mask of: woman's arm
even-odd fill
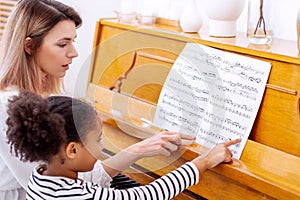
[[[7,144],[6,129],[7,131],[6,119],[8,118],[7,111],[7,103],[9,98],[14,95],[16,95],[19,93],[16,91],[8,91],[4,92],[4,91],[0,93],[0,103],[1,101],[0,108],[0,156],[2,160],[1,162],[5,162],[2,166],[6,168],[7,169],[0,169],[1,173],[0,172],[0,177],[6,177],[6,180],[10,179],[10,182],[6,184],[11,184],[15,185],[18,183],[24,188],[26,188],[31,173],[37,163],[22,162],[19,158],[14,155],[10,152],[10,147],[8,143]],[[2,181],[5,179],[1,179],[1,183],[2,188],[1,189],[5,190],[5,186],[9,187],[12,185],[5,185],[3,186],[4,183]]]
[[[109,188],[112,180],[111,176],[109,175],[103,167],[103,166],[100,160],[98,160],[95,165],[93,170],[88,172],[79,172],[78,175],[79,178],[84,180],[88,182],[92,182],[97,184],[105,188]]]
[[[14,184],[18,182],[24,189],[26,189],[29,178],[32,171],[37,164],[37,163],[22,162],[19,158],[14,155],[10,153],[10,148],[6,141],[6,137],[3,133],[3,129],[1,130],[0,143],[0,156],[2,160],[5,164],[7,166],[8,170],[3,171],[3,173],[1,169],[0,177],[6,177],[13,176],[16,181],[13,183],[10,184]],[[5,188],[1,187],[1,189],[5,190]],[[8,184],[7,187],[11,187]]]

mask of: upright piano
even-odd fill
[[[119,23],[117,19],[100,19],[96,25],[93,49],[86,97],[94,102],[95,106],[103,118],[104,124],[103,131],[105,143],[105,153],[109,156],[132,144],[157,133],[159,128],[151,125],[162,86],[175,60],[185,46],[187,42],[193,42],[234,53],[265,61],[270,62],[272,67],[261,104],[249,137],[240,159],[230,164],[222,164],[203,173],[198,184],[189,188],[174,199],[300,199],[300,98],[298,88],[300,91],[300,61],[296,42],[278,39],[274,39],[271,45],[249,45],[244,33],[239,33],[233,38],[216,38],[208,36],[208,31],[204,28],[197,34],[191,34],[183,33],[178,26],[163,24],[147,25]],[[184,147],[180,156],[174,155],[169,157],[157,156],[140,160],[129,169],[124,172],[129,177],[138,181],[142,184],[146,184],[158,177],[167,173],[199,155],[199,145],[192,144]]]

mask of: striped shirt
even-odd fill
[[[180,193],[185,189],[199,182],[199,172],[196,166],[192,162],[188,162],[179,168],[157,179],[153,182],[147,185],[120,190],[109,188],[104,188],[94,183],[62,177],[40,175],[38,172],[40,166],[36,167],[31,176],[28,184],[26,200],[48,199],[71,200],[95,199],[108,200],[147,200],[145,199],[164,200],[171,199]]]

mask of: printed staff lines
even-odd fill
[[[253,100],[255,101],[256,99],[256,95],[252,93],[242,90],[238,88],[234,88],[228,87],[224,85],[215,85],[217,89],[221,92],[231,93],[248,99]]]
[[[258,93],[258,91],[256,87],[253,87],[243,83],[238,82],[234,82],[230,80],[224,80],[226,79],[222,80],[224,85],[224,83],[232,87],[237,87],[243,90],[248,90],[250,92]]]
[[[253,108],[252,108],[245,104],[241,104],[237,102],[235,102],[231,99],[229,98],[225,98],[221,97],[217,94],[215,95],[211,95],[211,97],[215,100],[219,101],[219,102],[227,104],[239,109],[249,112],[253,112]]]
[[[244,135],[240,133],[239,132],[232,129],[225,125],[223,124],[227,123],[227,124],[232,126],[234,128],[238,128],[242,131],[245,131],[247,128],[244,126],[243,126],[236,122],[233,122],[231,119],[227,118],[224,120],[224,123],[216,123],[215,121],[205,118],[203,118],[203,121],[211,125],[227,132],[229,132],[236,135],[240,136]]]
[[[193,99],[197,99],[195,100],[203,102],[207,102],[209,101],[208,97],[200,96],[193,93],[199,93],[197,94],[201,93],[206,94],[204,95],[208,96],[206,90],[204,90],[196,89],[197,92],[196,92],[192,90],[194,92],[190,92],[191,88],[188,89],[190,90],[188,90],[181,88],[176,88],[176,86],[171,84],[167,84],[168,88],[172,89],[176,91],[177,91],[182,94],[187,95],[186,97],[191,97]],[[170,97],[174,99],[172,100],[177,100],[179,103],[179,100],[173,98],[176,98],[174,97]],[[180,96],[182,95],[177,95]]]
[[[166,100],[162,100],[162,104],[163,103],[177,109],[179,111],[186,114],[187,115],[191,116],[192,117],[197,117],[199,119],[203,118],[203,115],[190,111],[189,111],[186,109],[180,106],[176,105],[171,102]],[[204,112],[204,109],[203,110]]]

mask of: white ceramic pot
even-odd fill
[[[195,33],[199,31],[202,25],[202,16],[199,10],[197,5],[196,0],[189,0],[187,5],[185,7],[179,21],[181,29],[183,30],[183,32],[191,33]]]
[[[245,0],[204,0],[204,5],[206,13],[209,19],[209,34],[210,36],[221,37],[235,37],[236,33],[236,20],[238,19],[242,12],[244,8],[245,4]]]

